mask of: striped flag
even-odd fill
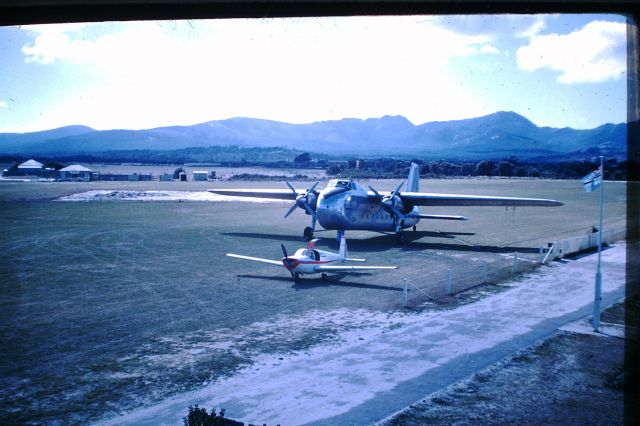
[[[585,176],[581,180],[584,186],[585,192],[591,192],[600,185],[601,185],[603,181],[602,170],[599,166],[599,168]]]

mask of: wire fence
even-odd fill
[[[439,271],[438,275],[430,274],[419,280],[403,278],[402,306],[408,308],[417,307],[429,301],[439,301],[475,287],[485,284],[498,284],[511,280],[519,275],[530,272],[547,262],[596,248],[598,244],[598,231],[585,235],[552,242],[540,248],[538,253],[514,253],[506,254],[501,258],[490,262],[473,261],[465,259],[463,268],[451,268],[444,271]],[[602,242],[604,246],[626,238],[626,228],[606,229],[602,234]]]

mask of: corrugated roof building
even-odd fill
[[[25,170],[32,169],[39,170],[44,168],[44,165],[36,160],[30,159],[18,165],[18,169]]]
[[[93,171],[81,165],[71,165],[59,170],[60,178],[61,181],[88,181],[92,180]]]

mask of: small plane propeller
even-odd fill
[[[288,254],[284,244],[281,244],[281,248],[284,256],[282,260],[284,262],[288,261]],[[295,280],[295,275],[292,269],[287,268],[289,271],[293,279],[294,278]]]

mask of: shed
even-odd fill
[[[92,180],[93,171],[81,165],[71,165],[59,170],[60,176],[60,180],[65,181],[88,181]]]
[[[193,171],[193,181],[207,181],[208,179],[209,172],[207,171]]]

